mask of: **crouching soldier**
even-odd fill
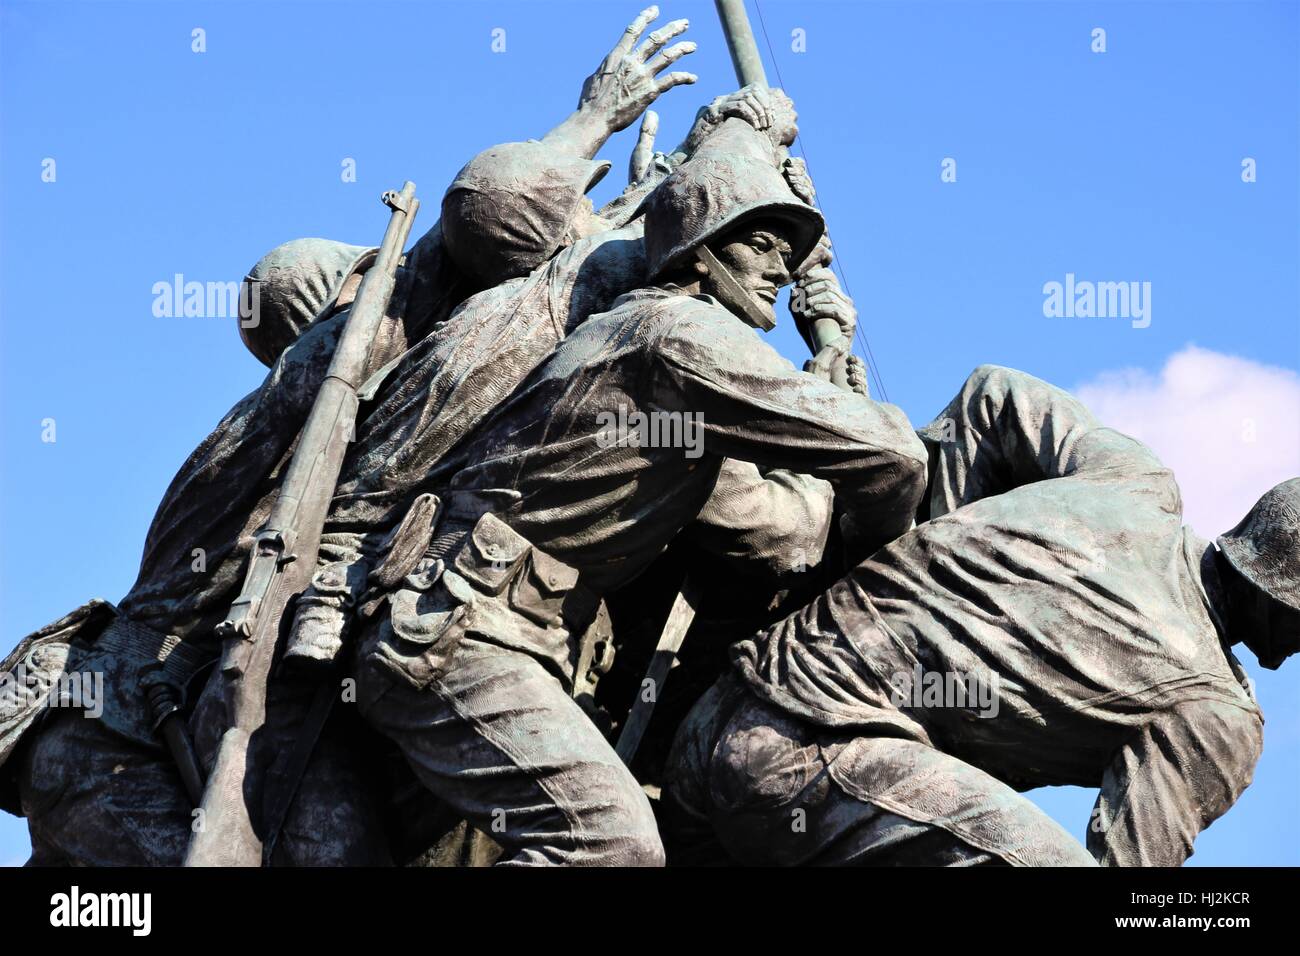
[[[765,864],[1092,865],[1179,865],[1191,854],[1195,836],[1232,805],[1249,783],[1262,743],[1262,718],[1230,645],[1243,640],[1271,668],[1300,647],[1300,478],[1267,493],[1237,529],[1219,539],[1217,548],[1184,528],[1175,478],[1141,443],[1100,425],[1069,395],[1023,373],[986,365],[976,371],[940,417],[921,432],[930,452],[929,519],[873,555],[805,609],[732,648],[733,670],[702,698],[679,730],[670,761],[668,798],[680,812],[713,830],[734,859]],[[1084,848],[1019,792],[1048,784],[1101,788]]]
[[[646,256],[651,285],[618,298],[610,311],[590,317],[470,437],[464,465],[439,491],[433,521],[426,508],[419,517],[428,546],[369,621],[359,648],[357,701],[366,720],[397,743],[423,784],[500,844],[511,864],[660,864],[664,856],[653,813],[637,782],[569,694],[576,658],[575,636],[584,630],[603,594],[636,577],[709,502],[725,459],[822,478],[857,509],[859,527],[886,541],[908,527],[924,488],[924,449],[899,410],[795,369],[758,338],[752,325],[773,325],[772,302],[822,234],[821,215],[795,197],[777,170],[770,142],[741,120],[731,120],[654,192],[646,214]],[[725,539],[726,517],[712,510],[720,534],[704,536],[735,555],[746,544]]]

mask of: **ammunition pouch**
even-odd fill
[[[402,579],[413,573],[430,544],[434,526],[439,517],[440,501],[434,494],[422,494],[416,498],[410,509],[381,546],[381,560],[369,574],[365,563],[360,557],[326,564],[316,572],[310,584],[299,597],[284,660],[290,667],[300,667],[309,662],[330,663],[336,660],[342,651],[351,614],[358,603],[361,618],[368,618],[374,613],[384,594],[395,588]]]
[[[534,655],[572,691],[580,653],[571,634],[582,634],[595,616],[599,602],[595,595],[579,584],[579,570],[541,551],[492,512],[483,513],[467,528],[450,496],[445,523],[440,524],[428,554],[388,597],[389,612],[364,654],[367,659],[388,667],[416,687],[425,687],[450,667],[457,645],[465,635]]]

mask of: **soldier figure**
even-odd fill
[[[636,780],[569,695],[579,635],[605,592],[636,577],[710,501],[726,458],[825,479],[858,508],[858,525],[881,542],[907,528],[923,488],[924,449],[899,411],[795,369],[758,338],[746,321],[765,312],[768,326],[777,292],[815,248],[823,230],[820,214],[795,197],[779,172],[771,142],[742,120],[731,119],[654,192],[646,216],[646,257],[651,286],[620,297],[609,312],[588,318],[473,434],[461,469],[441,488],[424,556],[368,621],[358,656],[358,703],[365,719],[399,745],[418,778],[434,793],[503,846],[507,863],[658,864],[664,857],[652,811]],[[678,442],[646,442],[610,430],[610,414],[663,416],[681,425]],[[720,522],[717,541],[730,526],[729,552],[743,552],[749,539],[737,522]],[[751,524],[786,527],[784,514],[744,515]],[[822,364],[829,367],[849,360],[840,352]]]
[[[1178,865],[1190,854],[1196,834],[1227,810],[1248,785],[1262,746],[1262,719],[1247,681],[1229,646],[1242,641],[1270,668],[1300,648],[1300,478],[1267,492],[1239,527],[1210,545],[1182,525],[1180,494],[1172,476],[1141,443],[1102,426],[1071,396],[1023,373],[986,365],[977,369],[942,415],[920,433],[929,450],[930,482],[920,525],[877,552],[807,607],[731,649],[733,668],[701,699],[679,729],[670,761],[668,796],[680,816],[709,833],[738,861],[771,864],[923,864]],[[1101,788],[1086,841],[1091,854],[1016,790],[1066,784]],[[993,691],[992,698],[968,693],[974,682]]]

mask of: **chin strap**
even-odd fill
[[[713,281],[719,299],[749,324],[765,332],[772,330],[776,324],[773,312],[753,294],[741,285],[726,266],[706,246],[701,245],[698,250],[699,261],[704,265]]]

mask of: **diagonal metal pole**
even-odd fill
[[[756,84],[768,86],[765,70],[743,0],[714,0],[736,74],[741,86]],[[814,353],[841,337],[837,326],[832,320],[823,320],[810,330]],[[868,342],[860,327],[853,332],[863,351],[869,374],[874,375],[881,399],[889,400]],[[839,272],[839,283],[848,291],[842,265],[837,262],[831,267]],[[761,8],[758,12],[761,24]],[[777,72],[778,81],[780,76],[778,67]]]
[[[742,0],[715,0],[716,6],[736,74],[741,86],[755,85],[768,86],[767,80],[757,44]]]
[[[755,85],[768,86],[759,50],[744,4],[744,0],[715,0],[716,6],[738,81],[741,86]],[[834,320],[826,319],[815,322],[809,331],[814,354],[832,343],[839,342],[846,351],[851,346]]]
[[[675,663],[685,637],[695,617],[700,595],[693,579],[686,577],[670,611],[636,700],[623,727],[616,745],[616,751],[625,764],[630,765],[649,723],[655,704],[659,698],[670,671]]]

